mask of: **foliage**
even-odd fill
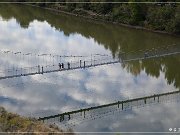
[[[63,10],[84,16],[97,19],[103,19],[108,21],[112,21],[125,24],[129,24],[132,25],[145,27],[150,29],[164,31],[172,33],[180,34],[180,4],[176,3],[157,3],[160,2],[166,2],[170,1],[174,2],[178,2],[178,0],[140,0],[143,2],[157,2],[155,3],[134,3],[132,2],[137,2],[137,0],[103,0],[99,1],[100,3],[96,0],[73,0],[75,1],[67,0],[53,0],[56,2],[60,2],[59,4],[53,3],[46,3],[51,1],[49,0],[24,0],[23,1],[27,1],[36,2],[33,4],[36,4],[43,7],[52,7],[58,10]],[[128,2],[126,3],[112,3],[114,2]],[[22,1],[22,0],[12,0],[15,1]],[[39,2],[45,2],[43,3],[37,3]]]
[[[171,22],[171,20],[174,20],[174,16],[175,10],[173,9],[176,9],[170,6],[163,6],[161,7],[153,7],[149,8],[147,16],[147,21],[149,24],[149,26],[156,30],[165,30],[169,31],[169,26],[170,28],[172,24],[168,22]]]

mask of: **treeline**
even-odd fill
[[[165,31],[171,33],[180,34],[180,4],[174,2],[178,2],[178,0],[173,0],[169,1],[165,0],[147,0],[143,2],[157,2],[155,3],[110,3],[113,2],[136,2],[136,0],[120,0],[122,1],[114,0],[103,0],[99,1],[102,3],[97,3],[97,0],[76,0],[72,1],[74,2],[73,4],[71,0],[53,0],[61,3],[46,3],[46,2],[50,2],[50,0],[28,0],[29,1],[33,2],[37,2],[36,4],[39,6],[52,8],[55,9],[65,11],[76,14],[88,17],[95,19],[99,19],[107,21],[114,22],[131,25],[144,27],[153,30]],[[39,2],[43,2],[45,3],[37,3]],[[22,1],[27,1],[27,0],[21,0]],[[173,2],[174,3],[168,3],[169,2]],[[15,0],[13,1],[17,1],[19,0]],[[166,3],[162,3],[162,2],[166,2]],[[83,2],[81,3],[78,2]],[[101,2],[106,2],[104,3]]]

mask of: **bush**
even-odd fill
[[[169,22],[171,22],[172,17],[173,19],[174,12],[174,8],[173,8],[169,6],[164,6],[160,7],[150,7],[148,11],[147,18],[146,17],[147,22],[151,29],[152,28],[156,30],[167,30],[169,26]]]
[[[180,35],[180,5],[178,5],[178,8],[177,6],[175,16],[172,23],[174,27],[172,32],[177,33],[179,33]]]

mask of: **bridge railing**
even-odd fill
[[[38,65],[26,67],[15,66],[14,65],[12,69],[9,68],[4,70],[0,72],[0,79],[3,79],[17,77],[31,75],[48,73],[62,71],[71,70],[81,68],[88,68],[90,67],[103,65],[116,63],[119,62],[121,63],[126,62],[137,60],[147,59],[152,58],[159,57],[176,54],[180,53],[180,47],[176,46],[174,48],[168,47],[170,48],[167,47],[157,51],[157,49],[152,49],[144,52],[144,51],[126,53],[120,53],[122,54],[118,57],[120,58],[113,58],[112,56],[96,54],[95,55],[91,55],[91,57],[86,57],[86,59],[81,59],[81,58],[75,61],[72,61],[72,59],[69,61],[53,62],[53,64],[49,63],[51,64],[46,63],[46,65]],[[63,62],[63,68],[58,65],[61,64],[62,64]]]

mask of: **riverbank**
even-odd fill
[[[63,130],[58,128],[56,125],[47,125],[43,123],[38,121],[38,120],[33,118],[29,118],[23,117],[17,114],[7,112],[3,107],[0,107],[0,132],[8,132],[13,134],[18,132],[20,135],[20,133],[41,134],[49,133],[53,134],[58,133],[60,135],[64,135]],[[73,135],[73,133],[68,133],[71,135]],[[72,132],[71,130],[70,132]]]
[[[86,19],[99,22],[108,23],[118,25],[125,27],[139,30],[143,30],[152,32],[161,34],[165,34],[175,36],[180,37],[180,34],[178,33],[169,32],[162,30],[158,30],[150,29],[150,28],[137,25],[133,25],[117,22],[119,21],[113,21],[109,19],[108,20],[108,16],[104,16],[99,14],[97,14],[93,12],[86,11],[82,9],[76,9],[72,11],[71,12],[66,9],[66,8],[62,6],[58,7],[54,6],[50,5],[52,6],[42,6],[44,7],[36,5],[28,4],[28,5],[37,7],[51,11],[55,13],[62,13],[68,15],[74,16]]]

